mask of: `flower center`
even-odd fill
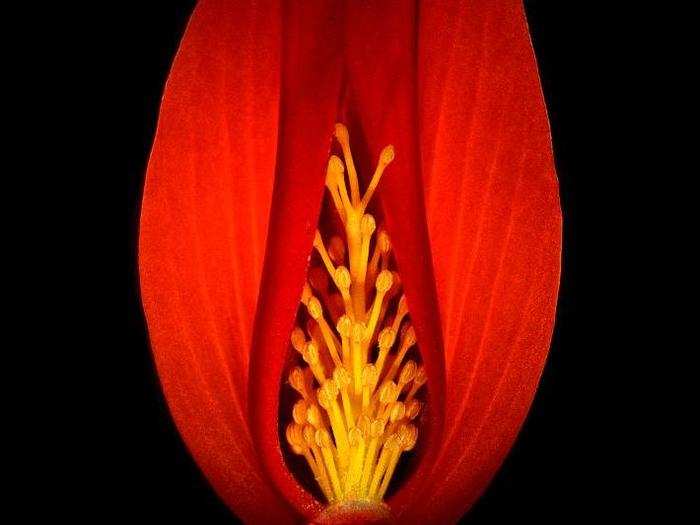
[[[345,234],[331,236],[327,244],[317,229],[313,245],[320,259],[318,266],[311,265],[301,298],[303,319],[291,334],[292,347],[301,354],[306,366],[296,366],[290,372],[289,383],[301,396],[292,409],[293,422],[286,427],[286,438],[293,452],[304,456],[319,486],[329,503],[356,501],[382,502],[402,453],[414,449],[418,431],[413,423],[423,407],[416,395],[427,379],[424,368],[407,357],[416,342],[399,276],[395,268],[389,235],[381,227],[374,238],[376,219],[366,211],[383,173],[394,157],[393,146],[385,147],[364,195],[360,195],[359,182],[350,148],[348,129],[336,123],[334,135],[342,150],[345,164],[333,154],[328,161],[326,185]]]

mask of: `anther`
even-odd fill
[[[315,439],[317,446],[324,448],[328,448],[332,446],[332,443],[329,432],[326,429],[320,428],[316,430]]]
[[[292,345],[297,352],[303,354],[304,350],[306,346],[306,338],[304,333],[302,329],[298,327],[295,327],[291,335],[291,341]]]
[[[314,320],[318,320],[323,314],[322,307],[320,302],[317,298],[312,296],[309,300],[307,304],[308,311],[310,315]]]
[[[286,437],[294,452],[298,454],[302,454],[305,447],[305,443],[304,439],[302,426],[296,423],[292,423],[287,426],[286,431]]]
[[[362,373],[362,382],[363,386],[372,386],[376,380],[377,372],[376,367],[372,364],[368,364],[364,366]]]
[[[310,447],[317,446],[315,440],[316,430],[313,425],[308,424],[303,426],[303,435],[306,445]]]
[[[345,172],[345,168],[340,158],[334,155],[332,155],[329,160],[328,165],[328,172],[333,174],[335,176],[340,176]]]
[[[393,423],[401,419],[405,416],[406,412],[406,408],[403,402],[398,401],[393,404],[390,413],[390,421]]]
[[[319,408],[317,405],[310,405],[307,411],[307,422],[317,429],[322,428],[324,424],[323,421],[323,417]]]
[[[386,381],[381,385],[379,392],[379,399],[382,404],[387,404],[392,402],[395,397],[395,393],[398,387],[393,381]]]
[[[376,283],[376,287],[377,291],[381,293],[385,293],[391,288],[393,281],[393,276],[392,272],[387,270],[383,270],[377,278]]]
[[[304,360],[308,363],[313,366],[319,364],[319,356],[318,347],[312,342],[308,342],[304,351]]]
[[[390,349],[393,345],[395,341],[396,337],[396,333],[391,327],[387,327],[380,332],[378,339],[378,344],[381,349]]]
[[[373,216],[369,214],[365,214],[362,218],[360,227],[361,229],[361,233],[364,237],[369,238],[374,232],[376,228],[376,224],[375,220]]]
[[[404,451],[408,451],[412,449],[415,445],[417,441],[418,430],[416,426],[411,424],[406,424],[401,426],[398,433],[399,441]]]
[[[349,338],[351,330],[352,325],[352,321],[350,319],[346,314],[340,317],[336,326],[338,333],[344,338]]]
[[[417,366],[415,362],[409,359],[403,367],[401,372],[399,376],[399,384],[403,386],[407,384],[412,381],[416,374],[417,370]]]
[[[373,419],[370,425],[370,437],[375,438],[380,437],[383,433],[386,425],[386,421],[378,419]]]
[[[366,208],[367,205],[371,199],[382,175],[387,165],[391,163],[394,160],[395,154],[393,146],[389,145],[382,150],[375,172],[362,200],[362,209]]]
[[[293,418],[296,424],[302,425],[306,423],[307,421],[308,404],[305,400],[301,399],[294,404],[293,411]]]
[[[408,420],[412,420],[416,418],[420,412],[422,407],[422,403],[417,400],[413,399],[405,403],[406,409],[406,417]]]
[[[300,367],[295,367],[290,371],[289,378],[289,382],[292,387],[304,397],[307,395],[304,374]]]
[[[348,437],[349,443],[351,447],[357,447],[363,439],[362,431],[359,428],[355,427],[348,433]]]
[[[336,123],[334,127],[334,135],[335,137],[341,145],[345,144],[349,144],[349,133],[347,128],[344,124],[340,123]]]
[[[342,266],[338,266],[335,271],[334,276],[334,280],[339,290],[344,291],[348,291],[350,287],[351,283],[351,278],[350,273],[346,267]]]

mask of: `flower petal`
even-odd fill
[[[280,121],[280,139],[263,274],[256,317],[251,362],[249,414],[256,446],[267,472],[282,493],[298,512],[310,519],[321,510],[321,506],[297,481],[284,463],[278,429],[280,387],[284,387],[283,369],[296,312],[298,308],[321,206],[325,180],[325,173],[340,94],[341,62],[337,7],[335,2],[313,1],[284,3],[283,12],[282,94]]]
[[[546,357],[552,332],[560,269],[561,218],[547,117],[523,10],[519,2],[457,1],[424,4],[421,14],[419,67],[420,75],[420,128],[429,225],[445,341],[447,384],[446,420],[451,423],[429,480],[434,487],[430,507],[417,507],[409,514],[416,523],[456,521],[483,491],[510,448],[530,406]]]
[[[274,3],[201,2],[192,16],[169,77],[162,104],[155,143],[149,161],[142,211],[139,256],[143,302],[158,372],[171,413],[193,457],[221,497],[244,521],[291,522],[293,514],[266,481],[254,449],[247,422],[248,362],[272,193],[278,127],[280,14]]]

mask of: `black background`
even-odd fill
[[[595,20],[606,16],[574,2],[526,1],[525,5],[549,114],[564,217],[563,273],[554,335],[550,355],[532,409],[513,449],[487,491],[462,522],[467,524],[504,523],[510,520],[556,520],[567,523],[582,515],[597,514],[607,487],[620,471],[613,465],[600,472],[598,441],[606,433],[599,406],[601,381],[590,376],[592,365],[606,349],[589,345],[590,318],[583,318],[590,276],[582,270],[596,264],[582,247],[592,233],[587,209],[580,204],[588,194],[588,184],[595,175],[591,152],[599,147],[591,120],[595,88],[595,47],[591,46],[592,35],[596,38]],[[173,56],[195,2],[191,1],[147,2],[130,13],[130,27],[125,35],[132,45],[129,58],[127,104],[135,114],[124,132],[127,142],[128,210],[128,290],[127,369],[130,377],[124,382],[133,398],[128,424],[127,456],[130,460],[128,482],[121,486],[119,502],[141,520],[158,522],[231,523],[236,520],[214,493],[190,457],[169,416],[152,361],[139,297],[136,258],[139,207],[145,168],[155,128],[160,98]]]

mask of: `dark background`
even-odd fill
[[[620,474],[614,463],[601,472],[597,442],[607,433],[600,414],[600,381],[591,377],[592,365],[606,349],[589,345],[590,320],[582,316],[589,303],[584,299],[591,277],[581,269],[596,265],[581,247],[591,233],[588,208],[580,209],[592,178],[596,177],[591,156],[596,147],[597,127],[591,122],[596,79],[596,48],[590,43],[599,36],[594,21],[606,15],[580,3],[551,1],[525,1],[525,5],[550,118],[564,220],[563,273],[554,335],[550,354],[533,406],[515,445],[487,491],[462,522],[469,524],[504,523],[511,519],[573,521],[585,514],[596,515],[607,486]],[[191,459],[168,413],[151,358],[138,289],[136,254],[139,209],[146,162],[154,134],[160,98],[174,53],[195,2],[191,1],[147,2],[130,12],[130,27],[124,36],[130,41],[127,104],[135,114],[124,133],[127,141],[128,211],[128,316],[127,347],[129,378],[125,383],[134,399],[127,425],[130,478],[120,488],[119,502],[141,520],[154,522],[231,523],[235,520],[210,487]]]

